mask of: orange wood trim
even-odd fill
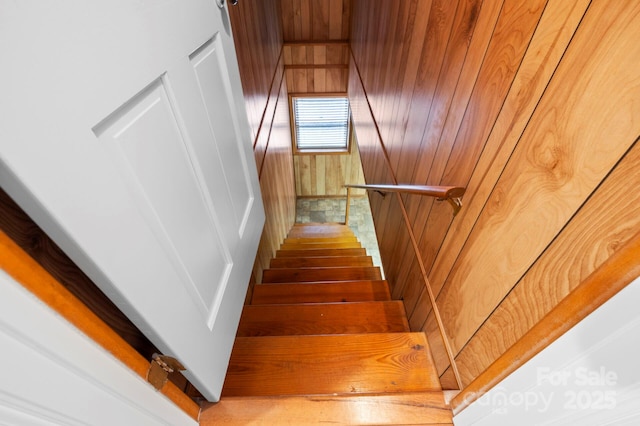
[[[376,425],[423,425],[442,426],[453,425],[451,412],[446,405],[440,392],[414,392],[365,395],[278,396],[272,397],[225,397],[218,403],[204,407],[200,426],[238,425],[250,425],[265,424],[272,425],[295,424],[308,426],[334,424],[346,425],[369,424],[373,418]]]
[[[344,149],[322,150],[318,149],[314,150],[310,149],[300,150],[295,147],[294,156],[314,156],[323,155],[321,156],[330,155],[350,155],[349,149]],[[347,195],[338,195],[343,198]]]
[[[430,303],[441,335],[447,356],[457,384],[459,389],[463,388],[462,380],[455,361],[455,357],[445,330],[444,326],[428,276],[424,265],[419,247],[416,239],[405,207],[400,193],[396,193],[397,198],[410,239],[421,273],[429,298]]]
[[[638,232],[624,245],[610,257],[521,338],[451,401],[454,414],[457,414],[557,339],[575,325],[621,290],[640,275],[640,232]]]
[[[321,46],[325,45],[330,46],[349,46],[349,40],[301,40],[297,41],[285,41],[283,46],[287,47],[308,46]]]
[[[87,307],[74,296],[3,232],[0,230],[0,266],[19,283],[101,346],[129,368],[146,380],[150,362],[143,357]],[[160,391],[191,417],[198,421],[201,408],[177,387],[168,381]]]
[[[278,72],[280,62],[284,62],[283,48],[281,47],[280,51],[276,65],[267,94],[267,99],[264,110],[263,110],[257,132],[254,140],[252,144],[254,151],[258,141],[264,122],[264,121],[269,104],[273,87],[275,83]],[[280,83],[278,87],[282,84],[282,80],[284,77],[284,67],[283,72],[281,76]],[[265,157],[266,155],[266,147],[265,149]],[[275,116],[275,109],[274,114]]]
[[[357,184],[349,184],[344,187],[351,188],[357,188],[385,192],[395,192],[430,196],[444,198],[455,198],[460,197],[465,193],[465,188],[452,186],[439,186],[417,185],[395,185],[373,184],[367,184],[363,185]]]
[[[291,64],[284,66],[285,70],[292,69],[346,69],[350,68],[348,64]]]
[[[278,107],[282,97],[280,96],[283,82],[284,82],[284,71],[281,75],[278,92],[278,96],[276,97],[275,106],[273,110],[272,120],[269,129],[269,133],[266,144],[264,150],[264,154],[261,161],[258,174],[259,180],[262,179],[262,173],[264,169],[265,160],[266,160],[271,139],[271,133],[273,126],[274,120],[278,110]],[[263,131],[263,127],[264,119],[260,125],[259,129],[258,134]],[[268,108],[268,103],[266,104],[264,113],[265,115]],[[254,149],[255,151],[255,144]],[[257,137],[256,140],[257,143]]]
[[[288,92],[289,98],[296,97],[348,97],[348,92]]]

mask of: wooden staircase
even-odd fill
[[[304,425],[321,424],[432,425],[452,424],[451,411],[446,406],[424,333],[411,333],[402,302],[391,300],[388,285],[347,226],[336,224],[297,224],[291,230],[263,276],[263,283],[255,286],[251,303],[243,311],[220,402],[204,409],[201,415],[201,425],[225,424]]]

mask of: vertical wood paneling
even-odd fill
[[[504,4],[477,78],[475,86],[468,101],[465,112],[456,134],[455,141],[449,151],[441,144],[437,155],[443,152],[443,157],[434,162],[429,177],[429,181],[437,181],[441,184],[454,184],[466,187],[490,132],[506,96],[546,4],[546,0],[533,1],[525,3],[507,0]],[[426,221],[423,214],[415,222],[425,224],[422,229],[421,248],[425,264],[431,266],[451,220],[450,210],[442,203],[434,204]]]
[[[621,16],[623,9],[604,7],[599,12],[597,4],[589,11],[574,38],[501,176],[451,272],[438,301],[448,327],[455,327],[454,347],[459,350],[566,224],[617,163],[640,133],[640,123],[632,120],[640,111],[633,101],[640,95],[640,76],[632,71],[640,62],[640,49],[631,37],[640,35],[640,16],[628,15],[628,19]],[[470,292],[465,290],[477,285],[478,281],[487,283],[482,299],[469,303]],[[577,66],[584,70],[579,76],[574,73]],[[482,253],[483,262],[477,262],[478,254]]]
[[[406,196],[402,199],[408,211],[414,233],[420,237],[419,256],[429,270],[429,280],[465,385],[474,380],[629,238],[640,230],[640,198],[633,189],[639,184],[630,175],[640,162],[636,140],[640,134],[640,112],[634,99],[640,98],[640,52],[636,40],[640,38],[640,8],[626,2],[541,0],[537,2],[461,0],[456,2],[426,1],[402,5],[379,1],[354,0],[351,45],[353,55],[349,78],[349,93],[367,183],[451,184],[468,186],[461,213],[452,220],[450,205],[422,197]],[[444,386],[455,384],[424,284],[416,273],[416,263],[396,200],[370,195],[383,263],[395,298],[403,299],[412,329],[426,331]],[[417,26],[419,19],[427,20],[422,32]]]
[[[316,43],[312,44],[285,44],[284,49],[284,62],[286,69],[289,93],[319,93],[334,92],[346,93],[348,80],[348,45],[344,43],[337,44]]]
[[[263,270],[269,268],[269,262],[295,222],[295,187],[289,119],[289,110],[286,81],[282,79],[267,150],[260,176],[262,195],[265,206],[266,220],[254,268],[254,273],[257,284],[261,282]]]
[[[590,0],[584,0],[574,3],[563,3],[552,2],[542,21],[540,30],[536,32],[504,105],[477,165],[478,172],[474,173],[465,193],[466,206],[457,217],[446,237],[430,275],[435,286],[440,287],[465,241],[499,176],[509,158],[551,77],[556,68],[588,5]]]
[[[296,69],[290,68],[286,69],[288,89],[290,93],[305,93],[346,92],[347,88],[348,69],[346,67],[349,58],[348,47],[346,43],[331,44],[336,41],[340,42],[348,39],[350,28],[350,22],[351,0],[282,0],[282,22],[285,47],[285,66],[296,65]],[[321,65],[343,65],[342,68],[330,67]],[[308,68],[300,67],[309,64]]]
[[[296,188],[296,195],[304,197],[346,196],[346,190],[343,186],[348,183],[355,184],[364,184],[364,178],[360,158],[356,141],[352,139],[349,154],[327,154],[323,155],[317,154],[299,154],[294,156],[294,164]],[[352,196],[365,196],[365,190],[352,189]]]
[[[640,227],[640,196],[629,196],[626,188],[640,185],[640,173],[636,173],[640,160],[640,144],[636,141],[634,145],[603,183],[519,282],[505,299],[486,321],[461,352],[458,357],[464,379],[468,382],[488,367],[490,363],[525,334],[529,327],[536,323],[629,240]],[[539,294],[547,295],[540,299]]]
[[[246,0],[229,9],[236,50],[238,54],[239,65],[247,112],[254,141],[258,134],[268,101],[268,97],[274,80],[274,72],[276,68],[282,47],[282,19],[280,11],[280,2],[276,0]]]

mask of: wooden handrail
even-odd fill
[[[422,195],[435,197],[439,200],[446,200],[452,205],[454,217],[458,213],[462,205],[460,198],[464,195],[466,189],[461,187],[449,186],[408,185],[366,184],[345,184],[345,188],[357,188],[375,191],[383,195],[387,192],[404,193]]]
[[[347,192],[346,202],[345,217],[345,225],[348,225],[349,219],[350,208],[351,194],[351,188],[349,187],[346,188]]]

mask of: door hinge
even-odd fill
[[[172,357],[155,353],[154,352],[147,376],[147,381],[153,385],[158,390],[160,390],[168,380],[168,375],[176,370],[181,371],[185,370],[184,366],[179,361]]]

